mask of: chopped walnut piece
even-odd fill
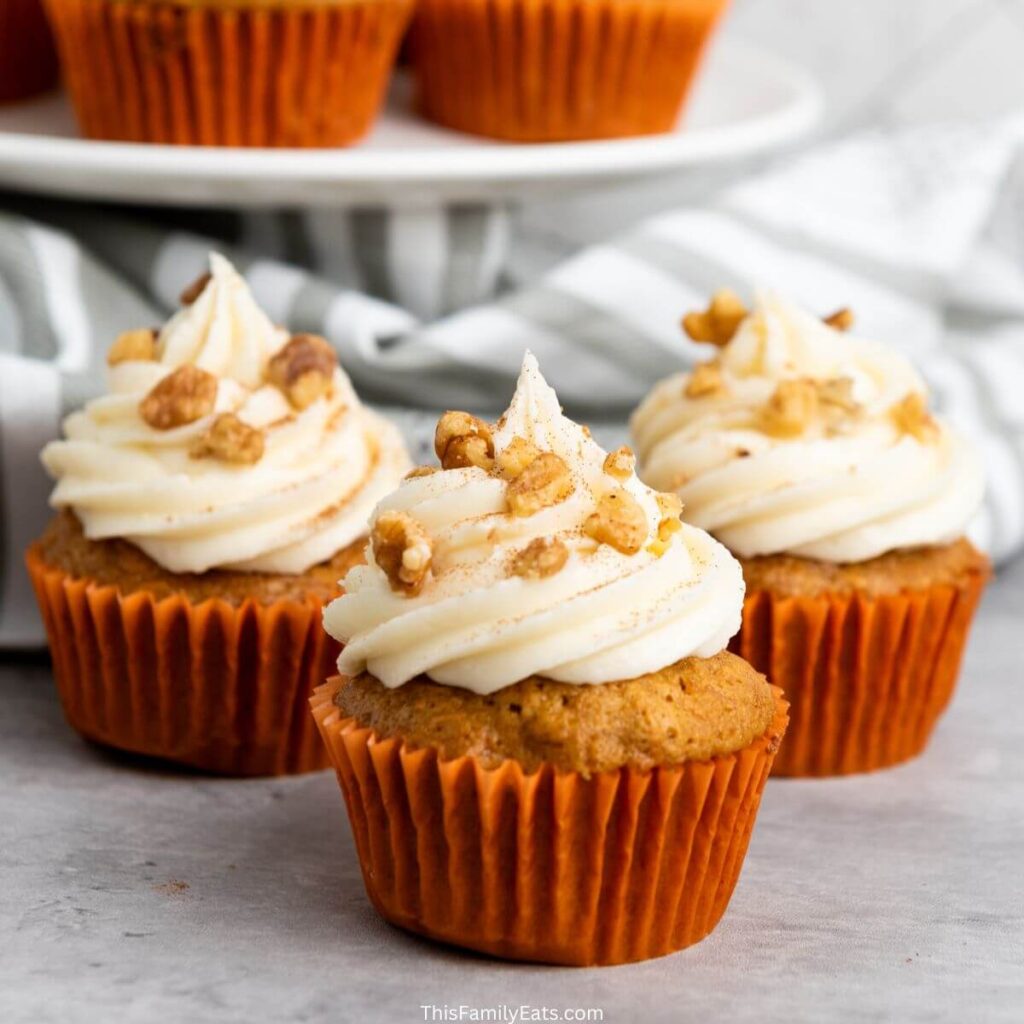
[[[659,492],[656,497],[656,500],[659,510],[664,518],[674,518],[678,519],[681,515],[683,508],[683,503],[679,495],[671,492]]]
[[[892,419],[899,430],[916,438],[919,442],[924,443],[934,440],[938,433],[938,426],[928,409],[925,396],[918,392],[910,392],[899,402],[893,405],[889,411]]]
[[[697,398],[709,396],[723,389],[723,382],[720,367],[716,361],[699,364],[695,367],[687,379],[684,389],[684,395],[689,398]]]
[[[836,407],[845,412],[854,412],[860,407],[853,395],[853,380],[847,377],[840,377],[819,382],[817,386],[818,398],[822,404]]]
[[[693,340],[723,346],[730,342],[748,312],[739,296],[729,289],[722,289],[714,294],[706,311],[688,313],[683,319],[682,324],[685,331]]]
[[[181,292],[179,298],[182,305],[190,305],[196,301],[213,278],[210,272],[205,272],[197,278]]]
[[[562,541],[556,538],[537,538],[514,556],[511,567],[511,573],[516,576],[531,579],[538,579],[552,576],[563,568],[568,558],[568,549]]]
[[[190,457],[195,458],[212,457],[223,461],[240,464],[254,464],[262,458],[264,451],[264,436],[260,430],[244,422],[232,413],[224,413],[217,416],[205,434],[194,443],[190,450]]]
[[[631,555],[639,551],[647,535],[648,529],[647,518],[641,506],[629,492],[621,488],[616,488],[605,493],[598,501],[596,510],[584,521],[584,533],[601,543],[607,544],[624,554]]]
[[[493,467],[494,453],[493,439],[490,427],[482,420],[465,412],[457,411],[446,411],[439,420],[435,432],[435,451],[444,469],[451,469],[475,466],[489,471]]]
[[[574,491],[574,485],[568,466],[559,456],[549,452],[542,452],[514,479],[508,484],[507,494],[510,511],[517,517],[531,516],[543,508],[557,504],[567,498]]]
[[[623,446],[606,456],[603,465],[604,472],[618,480],[625,480],[632,476],[635,469],[636,462],[635,453],[627,446]]]
[[[301,411],[329,392],[338,363],[336,353],[327,340],[318,335],[303,333],[293,336],[270,360],[267,374],[269,381],[285,394],[292,406]]]
[[[828,326],[836,330],[844,332],[849,330],[853,327],[855,320],[853,312],[848,307],[844,307],[823,318],[823,322]]]
[[[777,437],[790,437],[800,435],[811,422],[817,412],[818,404],[818,391],[814,382],[806,379],[781,380],[773,394],[761,411],[761,429],[767,434]]]
[[[658,525],[656,538],[647,546],[646,550],[659,558],[669,549],[673,535],[681,530],[682,526],[679,517],[669,517],[661,520]]]
[[[158,330],[149,328],[144,328],[122,332],[115,340],[108,351],[106,359],[109,366],[113,366],[122,362],[135,360],[142,361],[152,361],[156,356],[156,342],[158,335]]]
[[[682,527],[681,520],[677,517],[669,517],[661,520],[658,525],[657,534],[659,540],[666,542],[676,533],[680,531]]]
[[[432,543],[430,537],[419,523],[406,513],[395,511],[383,511],[373,524],[370,537],[374,560],[387,576],[391,590],[413,597],[420,592],[431,567],[432,553]]]
[[[142,418],[148,425],[158,430],[167,430],[191,423],[212,412],[216,401],[218,384],[214,376],[190,364],[185,364],[157,383],[140,402],[139,411]]]
[[[540,450],[531,442],[519,436],[514,436],[506,447],[497,454],[496,461],[497,471],[502,478],[510,481],[519,476],[540,454]]]
[[[407,480],[420,478],[433,475],[440,471],[436,467],[422,466],[418,466],[411,469],[403,478]]]
[[[490,472],[494,464],[494,460],[492,454],[493,448],[488,439],[481,436],[454,437],[448,444],[442,462],[442,468],[446,470],[471,467],[476,467]]]

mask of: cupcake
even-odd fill
[[[670,131],[675,125],[707,41],[725,6],[724,0],[544,0],[538,4],[522,0],[419,0],[412,28],[412,54],[420,108],[426,117],[457,130],[513,141],[549,142],[652,134]]]
[[[56,55],[52,36],[40,0],[4,0],[0,5],[0,103],[19,100],[56,86],[58,72]]]
[[[194,145],[278,147],[331,147],[349,144],[366,134],[383,100],[395,54],[412,9],[412,0],[45,0],[58,42],[67,85],[84,135],[98,139]]]
[[[396,486],[410,465],[397,429],[361,405],[327,341],[312,335],[289,336],[258,309],[245,283],[226,260],[213,254],[209,273],[182,296],[184,307],[160,330],[133,330],[118,337],[109,353],[109,393],[66,418],[63,439],[45,447],[42,461],[57,483],[50,501],[58,513],[26,557],[46,627],[60,696],[68,721],[81,735],[103,744],[224,774],[257,775],[325,768],[326,759],[308,715],[308,696],[331,672],[339,648],[321,634],[321,607],[339,592],[337,582],[362,555],[368,517],[377,501]]]
[[[785,726],[785,704],[759,673],[723,648],[739,624],[744,586],[739,565],[710,535],[678,521],[678,500],[640,484],[626,448],[609,455],[567,418],[528,354],[510,407],[494,428],[465,413],[445,413],[435,435],[442,470],[419,470],[379,505],[372,522],[369,561],[345,577],[345,595],[327,606],[324,626],[344,646],[337,677],[316,692],[313,709],[344,792],[368,895],[386,920],[432,938],[507,958],[569,964],[612,964],[662,955],[689,945],[710,932],[725,910],[741,867],[764,782]]]
[[[848,335],[852,317],[845,309],[824,321],[772,295],[762,295],[751,313],[734,294],[717,294],[706,312],[689,315],[683,323],[692,338],[719,347],[715,359],[660,382],[635,412],[632,424],[644,481],[680,496],[686,520],[712,533],[740,559],[747,587],[743,625],[731,646],[783,690],[792,704],[790,733],[774,771],[789,775],[832,775],[880,769],[920,754],[953,692],[970,623],[991,569],[963,534],[983,498],[984,481],[979,459],[965,439],[929,411],[926,385],[907,359],[879,344]]]

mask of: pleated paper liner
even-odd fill
[[[741,630],[729,647],[783,689],[791,705],[789,731],[773,770],[777,776],[825,776],[864,772],[892,766],[922,752],[954,689],[971,622],[988,576],[978,571],[961,586],[944,585],[874,597],[859,594],[785,598],[762,590],[747,593]]]
[[[767,775],[786,726],[786,703],[775,689],[776,716],[768,732],[740,752],[705,762],[641,771],[626,768],[585,776],[544,766],[528,776],[513,760],[488,770],[470,755],[443,761],[435,749],[411,749],[395,738],[381,738],[341,713],[332,700],[344,681],[336,677],[317,691],[311,705],[345,797],[368,895],[379,913],[394,924],[441,941],[506,958],[573,965],[616,964],[664,955],[695,943],[713,930],[726,908],[739,875]]]
[[[366,133],[380,108],[400,38],[412,10],[412,0],[279,0],[253,0],[252,4],[148,0],[46,0],[61,51],[67,84],[84,135],[99,139],[198,145],[286,147],[332,147],[351,143]]]
[[[0,102],[15,101],[46,90],[56,85],[58,74],[57,59],[52,35],[44,14],[41,0],[0,0]]]
[[[549,141],[605,138],[666,132],[674,128],[709,35],[725,6],[725,0],[419,0],[413,23],[411,50],[416,74],[420,109],[428,118],[457,130],[514,141]]]
[[[250,600],[237,607],[218,599],[192,605],[182,594],[157,600],[142,591],[123,596],[117,588],[74,578],[45,564],[35,549],[29,549],[27,563],[49,639],[55,677],[65,715],[71,726],[88,739],[127,751],[173,761],[207,771],[234,776],[274,775],[319,770],[330,763],[307,710],[310,693],[334,672],[339,647],[321,628],[321,603],[312,597],[303,601],[281,600],[263,606]]]

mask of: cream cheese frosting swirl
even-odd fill
[[[531,465],[519,475],[474,464],[411,477],[377,507],[373,529],[374,545],[369,563],[351,570],[344,582],[346,594],[324,609],[326,631],[346,644],[337,666],[344,675],[368,671],[392,688],[424,674],[434,681],[486,694],[535,674],[568,683],[598,684],[655,671],[689,655],[710,656],[721,650],[739,627],[744,588],[739,564],[712,537],[666,513],[666,498],[639,482],[624,451],[613,476],[604,453],[585,429],[563,416],[555,393],[543,379],[534,358],[527,353],[512,404],[492,433],[495,467],[525,443],[533,447],[534,459],[561,465],[572,491],[524,514],[510,505],[515,480],[525,480]],[[429,545],[430,571],[417,593],[404,592],[383,566],[377,540],[384,521],[412,523],[420,547]],[[631,544],[615,538],[599,543],[602,502],[610,494],[633,514],[637,532]],[[561,555],[554,569],[532,573],[523,569],[523,557],[538,547]],[[422,552],[413,545],[413,564],[422,564]]]
[[[653,486],[676,492],[684,502],[687,520],[709,531],[741,557],[782,553],[837,562],[863,561],[894,549],[946,543],[962,535],[983,498],[984,480],[980,461],[967,442],[946,424],[928,414],[926,384],[905,357],[877,343],[852,337],[776,296],[765,293],[712,363],[689,374],[676,374],[659,383],[635,411],[631,424],[644,479]]]
[[[43,464],[57,481],[50,504],[73,509],[89,539],[124,538],[171,572],[201,572],[214,568],[299,574],[364,535],[372,507],[400,481],[411,463],[396,427],[362,406],[348,379],[329,352],[321,395],[298,406],[267,377],[271,360],[289,341],[289,333],[273,325],[256,303],[243,279],[224,258],[212,253],[209,278],[199,294],[166,323],[146,356],[120,360],[110,367],[108,392],[64,420],[65,439],[50,443],[42,453]],[[212,408],[186,423],[154,426],[141,411],[148,394],[184,366],[211,374]],[[260,437],[261,455],[246,464],[221,457],[200,457],[203,440],[225,413],[238,429]]]

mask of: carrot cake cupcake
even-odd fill
[[[547,142],[604,138],[662,133],[673,129],[700,63],[704,48],[726,7],[724,0],[546,0],[542,4],[521,0],[418,0],[411,36],[411,51],[421,111],[429,118],[457,130],[513,141]]]
[[[418,471],[378,506],[372,522],[369,563],[353,569],[323,617],[329,634],[346,645],[337,664],[341,675],[316,692],[314,712],[343,787],[369,897],[387,920],[430,937],[505,957],[568,964],[611,964],[662,955],[697,941],[713,929],[728,903],[742,863],[763,785],[785,725],[785,704],[759,673],[724,648],[739,623],[744,589],[740,567],[719,542],[678,519],[678,498],[657,493],[637,480],[628,449],[608,454],[564,415],[532,356],[527,355],[511,407],[494,427],[464,413],[448,412],[439,421],[435,445],[442,469]]]
[[[963,536],[982,500],[985,481],[979,459],[965,439],[929,411],[926,385],[904,355],[845,333],[853,318],[843,310],[824,321],[772,295],[763,295],[749,312],[736,295],[722,291],[705,312],[688,315],[683,324],[693,339],[719,347],[714,359],[658,384],[631,420],[644,481],[680,496],[687,520],[711,532],[741,559],[747,586],[743,626],[732,646],[785,692],[792,705],[792,726],[774,771],[792,775],[827,775],[871,770],[911,758],[924,748],[953,691],[970,623],[990,571],[988,561]]]
[[[66,83],[84,135],[96,139],[211,146],[332,147],[349,144],[366,134],[383,100],[399,43],[412,11],[413,0],[45,0],[60,51]]]
[[[308,720],[307,697],[329,673],[339,647],[324,641],[319,625],[322,604],[339,593],[337,582],[362,555],[368,518],[377,501],[396,486],[411,464],[395,427],[361,405],[328,342],[313,335],[289,336],[258,308],[244,281],[224,258],[212,255],[209,273],[183,295],[183,307],[162,330],[134,330],[120,336],[109,351],[109,393],[66,418],[63,439],[44,448],[42,460],[57,483],[50,500],[58,515],[28,552],[28,563],[48,633],[58,687],[68,720],[83,736],[111,746],[228,774],[272,774],[323,768],[326,759]]]

